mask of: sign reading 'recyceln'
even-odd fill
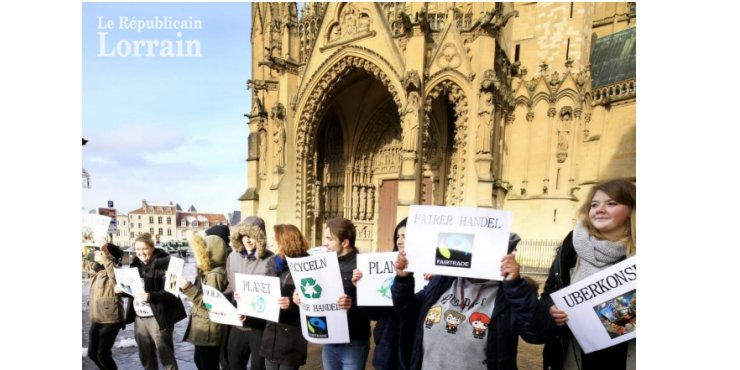
[[[485,208],[449,207],[411,205],[406,228],[405,247],[409,264],[407,270],[415,272],[496,280],[502,280],[500,273],[500,261],[507,252],[512,219],[512,212]]]
[[[326,252],[299,258],[293,258],[287,257],[287,261],[293,280],[296,284],[301,301],[300,307],[302,333],[305,339],[313,343],[349,343],[349,334],[347,320],[347,312],[337,306],[338,298],[344,293],[336,252]]]

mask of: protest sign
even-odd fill
[[[239,314],[236,309],[220,291],[210,286],[203,284],[203,301],[205,306],[209,313],[209,318],[212,322],[229,325],[242,326],[242,322],[238,318]]]
[[[636,257],[631,257],[606,269],[598,272],[551,294],[553,301],[557,307],[565,311],[569,317],[567,323],[584,352],[588,353],[605,348],[636,338]]]
[[[275,276],[253,275],[249,274],[235,273],[235,281],[234,292],[238,293],[237,306],[237,312],[250,317],[254,317],[275,322],[278,322],[280,309],[277,300],[281,297],[280,282],[279,278]]]
[[[82,213],[82,242],[83,246],[95,246],[99,247],[106,243],[107,231],[111,221],[111,218],[106,216],[94,214],[88,214]]]
[[[287,258],[287,262],[301,299],[300,309],[302,333],[305,339],[313,343],[350,343],[346,311],[338,307],[337,302],[340,296],[344,294],[343,286],[336,252],[327,252],[299,258]]]
[[[120,287],[125,293],[132,296],[138,293],[144,293],[144,288],[142,279],[139,274],[138,269],[134,268],[114,268],[114,272],[116,279],[116,285]]]
[[[486,208],[450,207],[411,205],[406,228],[405,250],[409,262],[407,270],[417,273],[428,273],[494,280],[503,280],[500,271],[500,261],[507,254],[512,218],[511,212]]]
[[[362,253],[357,255],[357,268],[362,272],[363,276],[357,283],[357,306],[393,306],[391,288],[396,276],[395,269],[395,262],[399,252],[381,252],[379,253]],[[421,290],[428,284],[428,280],[425,280],[422,273],[414,274],[415,282],[415,293]]]
[[[392,306],[391,287],[396,275],[394,265],[399,252],[383,252],[381,253],[362,253],[357,255],[357,267],[362,273],[362,277],[357,283],[357,306]]]
[[[166,273],[165,284],[165,290],[178,297],[179,291],[177,284],[177,280],[183,273],[184,263],[183,259],[171,256]]]

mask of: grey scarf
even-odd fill
[[[581,260],[580,273],[580,280],[610,266],[625,257],[626,253],[626,248],[622,243],[605,240],[601,240],[589,234],[579,221],[575,227],[573,234],[573,243],[576,251]]]

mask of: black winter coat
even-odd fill
[[[345,255],[338,257],[338,260],[344,293],[350,296],[352,300],[352,304],[350,309],[347,313],[350,340],[369,340],[371,334],[370,329],[370,319],[364,310],[357,306],[357,297],[356,288],[352,283],[352,277],[353,271],[357,266],[357,251],[353,251]]]
[[[376,324],[373,332],[373,337],[375,345],[372,361],[373,367],[377,370],[405,370],[408,365],[408,358],[410,354],[411,342],[400,343],[401,330],[407,330],[407,326],[404,326],[393,307],[366,307],[364,308],[371,320],[376,320]],[[410,338],[413,332],[408,335]]]
[[[549,294],[570,285],[570,269],[576,265],[577,255],[573,243],[573,232],[570,232],[564,240],[550,269],[540,301],[541,308],[548,311],[554,303]],[[617,345],[587,354],[581,353],[582,362],[580,366],[580,370],[624,370],[626,366],[628,342],[624,342]],[[546,342],[543,351],[543,370],[562,370],[568,348],[573,335],[566,324],[562,326],[556,326],[551,335]]]
[[[496,296],[487,338],[486,355],[487,370],[517,370],[517,352],[519,336],[529,343],[542,344],[554,327],[552,317],[537,302],[537,294],[534,288],[522,279],[502,282]],[[392,287],[394,307],[398,313],[404,326],[410,325],[414,328],[410,330],[402,330],[401,343],[412,341],[409,369],[421,369],[423,358],[423,323],[426,313],[457,278],[446,276],[435,276],[423,290],[414,294],[414,276],[404,277],[397,276]],[[413,337],[407,337],[412,332]]]
[[[155,318],[161,330],[175,327],[176,323],[187,317],[182,301],[176,296],[164,290],[165,285],[166,273],[170,259],[169,253],[161,249],[155,249],[154,253],[149,263],[145,264],[135,256],[130,265],[131,268],[137,268],[144,281],[144,289],[149,295],[149,303]],[[136,314],[133,305],[133,296],[128,299],[126,323],[131,323],[135,321]]]
[[[300,312],[298,307],[291,298],[288,310],[280,310],[278,323],[268,321],[264,329],[260,351],[260,355],[266,359],[279,364],[297,367],[304,365],[307,359],[307,342],[302,333],[300,319]],[[296,287],[286,262],[279,275],[282,297],[291,297]],[[274,259],[270,263],[274,263]]]

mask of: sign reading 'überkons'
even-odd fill
[[[588,353],[605,348],[636,338],[636,282],[637,278],[636,257],[632,257],[574,283],[569,286],[551,294],[553,301],[557,307],[565,311],[568,316],[567,324],[585,353]]]

